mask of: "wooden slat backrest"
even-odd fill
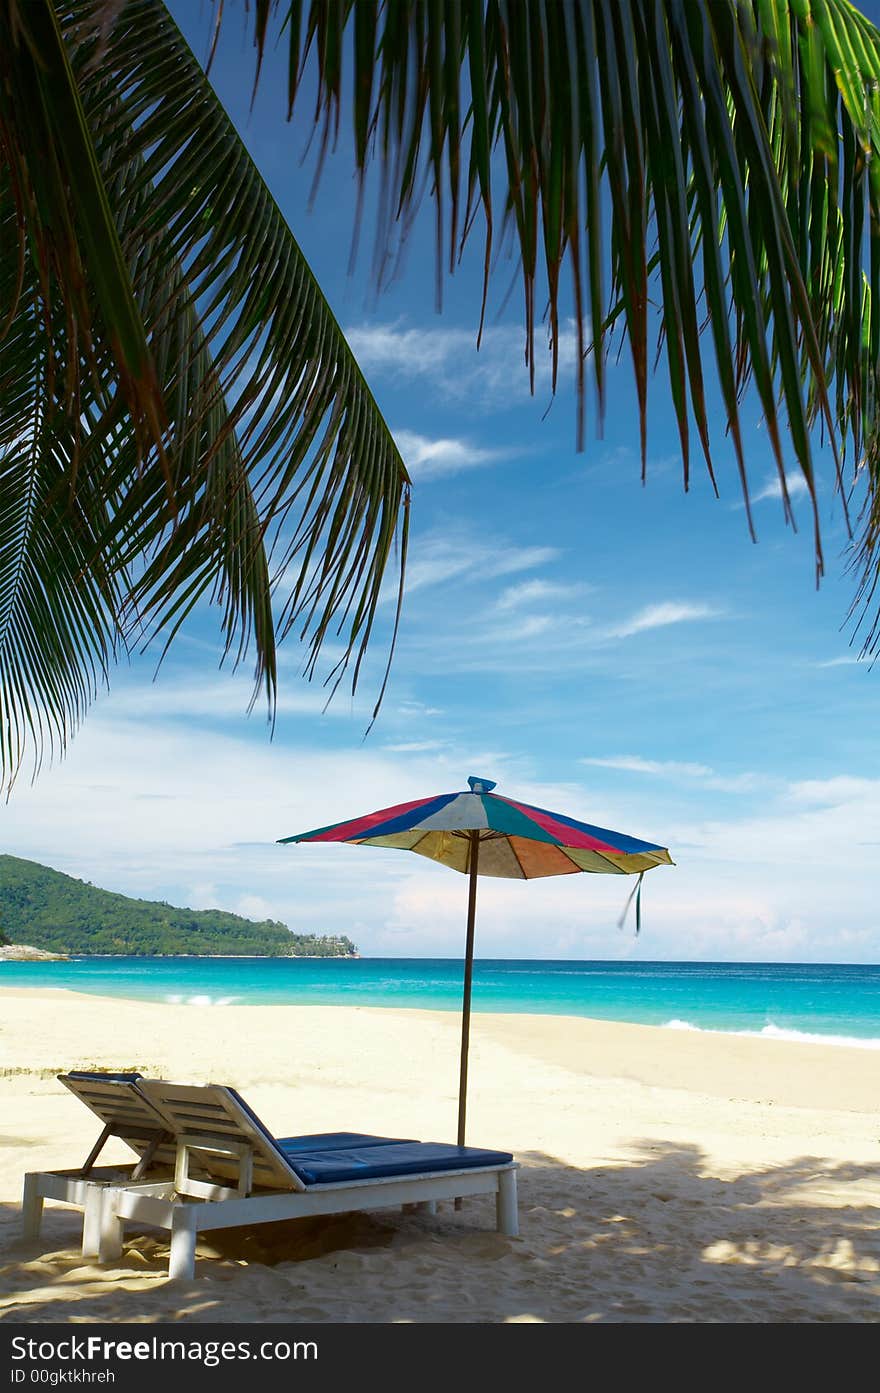
[[[158,1137],[165,1133],[173,1133],[174,1128],[141,1092],[139,1076],[125,1078],[82,1073],[58,1074],[59,1081],[109,1129],[109,1134],[120,1138],[141,1158]],[[173,1167],[176,1149],[173,1140],[161,1140],[153,1153],[150,1164]]]
[[[142,1080],[139,1087],[160,1113],[171,1122],[177,1135],[191,1137],[195,1135],[206,1140],[247,1142],[253,1150],[253,1183],[255,1187],[301,1191],[307,1188],[274,1143],[271,1134],[231,1089],[218,1085],[182,1085],[166,1081]],[[198,1150],[197,1163],[212,1179],[238,1179],[238,1165],[228,1154],[214,1153],[207,1144]]]

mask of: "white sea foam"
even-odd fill
[[[234,1003],[240,999],[234,995],[213,997],[208,994],[196,994],[188,996],[177,993],[175,994],[168,994],[164,997],[164,1001],[169,1004],[182,1004],[199,1007],[226,1006]]]
[[[779,1027],[769,1023],[759,1032],[736,1032],[742,1034],[757,1034],[764,1038],[799,1042],[836,1045],[875,1050],[880,1050],[880,1039],[871,1037],[858,1037],[805,1032]]]
[[[758,1030],[713,1030],[681,1019],[672,1019],[664,1023],[664,1028],[705,1033],[727,1034],[743,1037],[804,1043],[840,1046],[873,1050],[880,1050],[880,1038],[825,1034],[813,1032],[805,1032],[790,1028],[779,1027],[771,1023]]]

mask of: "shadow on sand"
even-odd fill
[[[433,1217],[390,1210],[224,1231],[200,1244],[195,1283],[168,1284],[166,1243],[146,1234],[129,1236],[121,1263],[106,1271],[78,1255],[80,1227],[76,1212],[48,1207],[39,1243],[20,1240],[16,1206],[0,1205],[0,1321],[82,1320],[331,1321],[508,1320],[571,1321],[877,1321],[880,1290],[880,1165],[840,1165],[809,1158],[723,1180],[707,1174],[699,1147],[641,1140],[632,1144],[633,1161],[580,1171],[542,1153],[520,1155],[521,1238],[513,1240],[495,1234],[490,1201],[470,1200],[459,1214],[446,1205]]]

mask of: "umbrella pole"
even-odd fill
[[[457,1143],[462,1147],[465,1142],[469,1038],[474,947],[474,937],[479,849],[479,831],[473,830],[470,834],[470,852],[468,910],[463,998],[458,1123]]]

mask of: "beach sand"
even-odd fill
[[[206,1235],[193,1283],[166,1283],[167,1248],[158,1238],[132,1235],[120,1262],[107,1270],[79,1257],[80,1215],[48,1203],[41,1241],[26,1244],[17,1236],[23,1171],[67,1167],[82,1161],[98,1131],[95,1120],[53,1077],[72,1067],[129,1068],[175,1080],[233,1083],[277,1133],[357,1130],[443,1141],[454,1140],[460,1019],[453,1013],[369,1008],[281,1006],[201,1008],[9,989],[0,991],[0,1319],[7,1321],[576,1321],[874,1321],[880,1311],[880,1135],[877,1051],[551,1017],[477,1014],[472,1023],[469,1142],[513,1151],[520,1163],[520,1238],[495,1234],[493,1202],[476,1198],[432,1216],[391,1210]],[[128,1151],[115,1142],[106,1159],[124,1159]]]

